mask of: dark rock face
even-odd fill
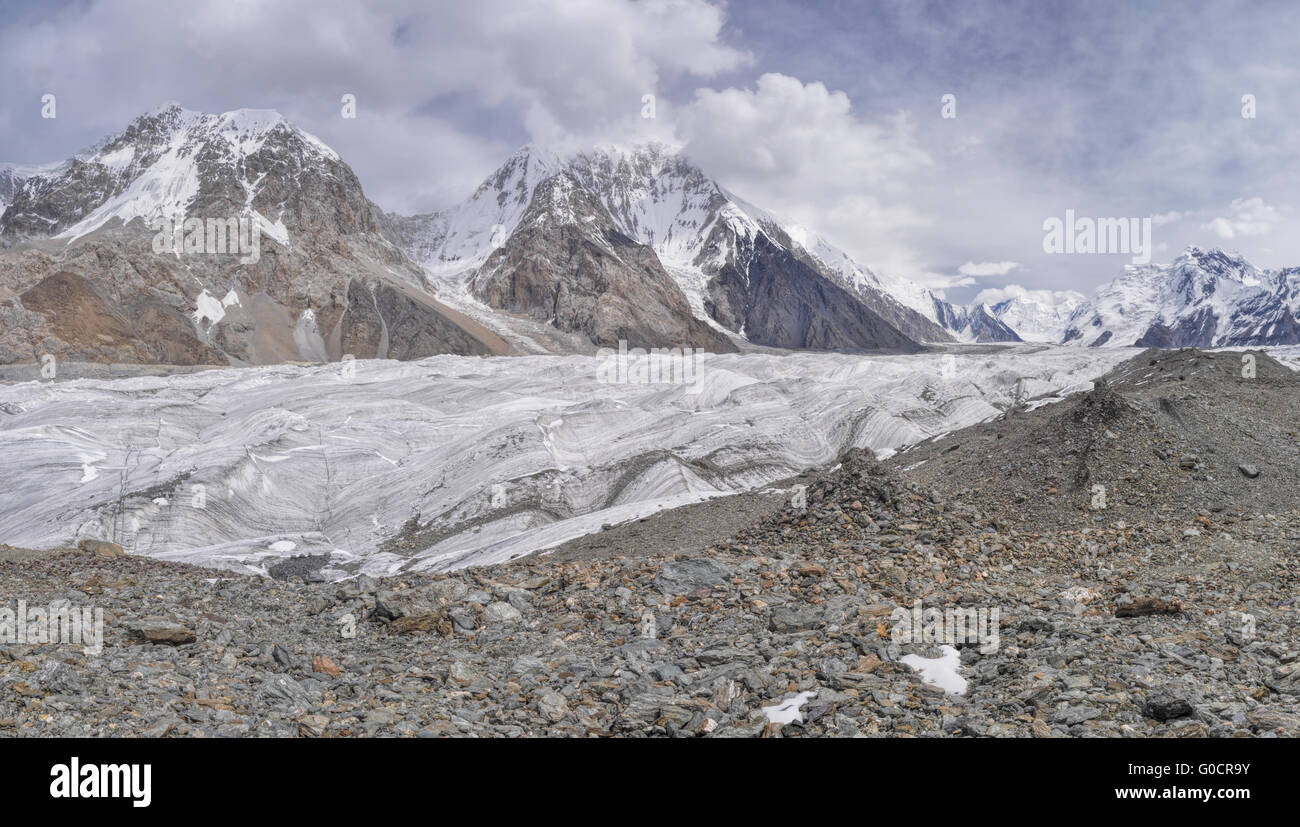
[[[719,323],[735,331],[743,330],[752,343],[794,349],[816,349],[849,351],[872,350],[919,352],[922,348],[841,287],[762,234],[742,242],[733,236],[722,243],[737,243],[733,253],[708,284],[709,300],[705,307]]]
[[[1236,332],[1228,336],[1222,344],[1228,346],[1252,345],[1259,346],[1300,344],[1300,325],[1288,305],[1287,289],[1293,282],[1300,291],[1300,269],[1294,268],[1279,275],[1280,289],[1272,295],[1261,295],[1241,304],[1234,315],[1233,327]]]
[[[601,203],[567,174],[557,175],[540,184],[514,235],[488,258],[471,283],[473,294],[494,308],[526,315],[564,331],[584,333],[596,346],[616,347],[622,339],[631,347],[695,347],[716,352],[735,351],[734,346],[720,333],[692,316],[686,297],[664,269],[653,250],[618,231]]]
[[[1209,308],[1203,308],[1195,314],[1185,317],[1172,327],[1157,323],[1153,324],[1133,345],[1141,347],[1155,347],[1165,349],[1185,347],[1212,347],[1218,320]]]
[[[955,340],[950,331],[923,316],[910,308],[904,306],[885,293],[876,291],[859,291],[858,297],[870,310],[904,335],[917,342],[950,342]],[[994,319],[999,326],[1006,327]]]
[[[959,308],[936,298],[935,303],[936,313],[943,325],[951,330],[968,332],[976,342],[1018,342],[1022,341],[1019,335],[1002,321],[993,316],[981,305]]]

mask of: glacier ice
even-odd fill
[[[330,554],[330,569],[382,575],[501,562],[666,508],[758,488],[810,468],[828,466],[849,447],[868,447],[882,456],[997,415],[1014,400],[1019,382],[1031,398],[1081,388],[1136,351],[1129,349],[1088,350],[1024,345],[980,351],[881,357],[816,353],[706,355],[699,388],[668,384],[611,384],[598,381],[597,360],[589,356],[435,357],[411,363],[382,360],[310,366],[282,365],[127,378],[36,381],[0,386],[0,453],[8,483],[0,499],[0,541],[40,549],[91,537],[114,540],[133,553],[255,573],[287,554]]]

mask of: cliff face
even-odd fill
[[[621,339],[633,347],[693,347],[718,352],[735,351],[735,346],[721,333],[693,316],[685,295],[667,273],[653,250],[618,231],[603,205],[567,174],[558,174],[537,186],[531,203],[510,239],[491,255],[470,283],[473,294],[493,308],[522,314],[565,331],[583,333],[597,346],[616,346]]]

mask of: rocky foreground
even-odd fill
[[[40,552],[0,547],[0,736],[505,736],[1259,737],[1300,735],[1300,516],[1292,412],[1297,377],[1269,360],[1243,385],[1239,355],[1186,352],[1142,355],[1093,391],[1036,411],[1020,411],[880,464],[868,451],[850,451],[834,469],[800,478],[805,485],[785,506],[756,494],[664,513],[540,557],[442,575],[318,582],[319,560],[298,557],[261,579],[125,555],[113,544],[84,540],[80,549]],[[30,605],[103,608],[104,649],[18,642],[3,621],[20,600]],[[976,617],[953,627],[958,607]],[[689,546],[683,537],[726,537]]]
[[[1298,568],[1287,553],[1300,539],[1300,514],[1200,518],[1194,537],[1180,524],[1126,525],[1035,534],[1002,528],[969,506],[934,501],[861,453],[809,487],[807,509],[789,509],[690,560],[659,556],[531,562],[383,582],[363,578],[332,584],[248,578],[119,554],[108,544],[59,553],[6,553],[0,571],[7,605],[65,600],[106,609],[105,647],[97,656],[75,647],[13,644],[0,648],[0,734],[27,736],[739,736],[1300,736],[1300,626],[1296,613]],[[903,658],[941,654],[933,644],[897,642],[893,612],[923,605],[999,608],[998,646],[959,645],[964,696],[928,684]],[[799,716],[763,711],[794,697]]]

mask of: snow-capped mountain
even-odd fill
[[[0,219],[4,215],[15,194],[26,179],[45,172],[50,172],[58,168],[58,164],[47,165],[43,167],[37,166],[29,166],[11,163],[0,163]]]
[[[6,208],[0,216],[0,246],[11,248],[0,257],[0,295],[15,297],[0,306],[0,363],[31,359],[43,354],[96,361],[239,364],[381,356],[416,358],[441,353],[507,352],[504,341],[438,304],[421,270],[376,230],[379,211],[366,198],[354,173],[333,150],[271,110],[240,110],[212,116],[170,104],[134,119],[127,128],[66,161],[33,168],[5,167]],[[158,230],[160,218],[178,221],[179,227],[164,237]]]
[[[333,151],[271,110],[241,110],[209,116],[170,103],[133,121],[126,130],[61,163],[23,170],[10,199],[11,207],[0,223],[0,239],[7,243],[51,236],[71,241],[80,238],[116,219],[124,223],[139,217],[148,223],[165,216],[182,215],[197,205],[207,212],[220,201],[223,208],[247,211],[257,219],[264,233],[287,246],[287,236],[280,218],[286,206],[282,201],[272,210],[266,208],[269,201],[282,193],[283,179],[299,177],[305,171],[342,163]],[[288,163],[292,168],[270,177],[260,162]],[[201,192],[206,203],[194,204]]]
[[[786,228],[793,239],[859,293],[863,300],[870,303],[883,295],[893,307],[901,306],[933,324],[929,327],[912,325],[920,341],[943,342],[955,340],[963,342],[1020,342],[1016,331],[1001,321],[988,307],[976,304],[960,305],[948,302],[923,285],[899,276],[881,275],[856,262],[844,252],[822,238],[789,224]],[[892,320],[888,306],[877,310]]]
[[[937,323],[932,306],[928,316],[896,299],[878,277],[826,242],[793,225],[784,225],[770,214],[734,195],[694,165],[678,147],[652,142],[630,146],[604,146],[567,156],[530,146],[520,149],[481,185],[468,200],[446,211],[413,217],[386,216],[386,230],[433,278],[474,300],[483,301],[482,281],[475,278],[480,268],[515,235],[539,185],[561,174],[576,183],[578,189],[595,198],[616,231],[651,250],[688,302],[692,315],[739,339],[757,344],[835,349],[908,348],[916,341],[952,341],[952,336]],[[556,206],[576,217],[574,209]]]
[[[1091,347],[1105,346],[1204,347],[1246,345],[1280,345],[1300,343],[1300,267],[1274,271],[1260,270],[1237,254],[1192,246],[1169,265],[1128,265],[1121,276],[1099,290],[1093,299],[1074,310],[1061,341]]]
[[[1000,320],[986,304],[953,305],[935,297],[934,301],[935,311],[940,323],[947,329],[953,332],[961,342],[1017,342],[1022,340],[1017,332]]]
[[[1087,300],[1084,295],[1071,291],[1058,293],[1050,291],[1026,291],[1021,294],[987,306],[990,314],[1015,332],[1023,341],[1056,343],[1061,341],[1075,311]]]

